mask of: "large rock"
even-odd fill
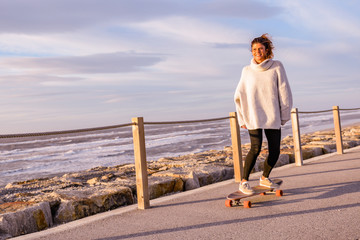
[[[122,206],[132,204],[134,203],[134,201],[131,189],[127,187],[123,187],[103,188],[98,187],[97,189],[91,188],[84,189],[78,190],[60,190],[56,192],[61,200],[59,207],[54,216],[54,223],[63,223],[68,222],[98,213],[110,210]]]
[[[285,154],[280,154],[279,158],[275,166],[276,167],[278,167],[289,164],[290,163],[289,160],[289,156]]]
[[[354,147],[359,145],[360,143],[360,141],[350,140],[348,141],[343,141],[343,146],[345,149]]]
[[[190,190],[217,182],[233,178],[234,174],[234,170],[233,167],[222,166],[209,164],[200,164],[195,166],[188,166],[184,168],[174,167],[165,171],[161,171],[153,174],[152,176],[161,177],[165,177],[180,178],[185,182],[185,191]]]
[[[324,152],[328,151],[324,149],[315,145],[316,146],[309,145],[307,146],[303,146],[302,148],[302,152],[303,160],[318,156],[319,156],[325,153]]]
[[[0,205],[0,209],[6,209],[8,213],[0,214],[0,239],[4,239],[34,232],[40,231],[52,226],[53,222],[49,203],[47,202],[33,204],[21,202],[15,202],[11,203],[5,203]]]
[[[181,178],[185,183],[185,191],[194,189],[217,182],[233,178],[234,174],[234,170],[233,167],[222,166],[203,163],[195,166],[188,166],[184,168],[175,167],[167,170],[155,173],[151,176],[166,178],[167,177],[177,178]]]
[[[309,145],[314,145],[316,146],[324,149],[324,153],[328,153],[335,152],[336,150],[336,145],[335,143],[319,141],[313,141],[308,144]]]
[[[204,165],[197,166],[196,171],[200,186],[203,186],[233,178],[234,174],[234,170],[233,167],[229,167],[212,165],[208,165],[202,164]]]
[[[275,165],[275,167],[279,167],[284,165],[289,164],[289,156],[286,154],[280,154],[280,155]],[[264,169],[264,167],[265,159],[259,159],[255,164],[255,168],[254,166],[255,172],[263,171]]]
[[[180,178],[184,179],[187,178],[187,177],[192,170],[192,169],[188,168],[172,167],[172,168],[162,171],[157,172],[152,174],[152,176],[157,177],[165,177]]]
[[[186,178],[185,187],[185,191],[186,191],[198,188],[200,187],[200,184],[199,179],[197,175],[194,171],[191,171],[189,174],[187,180]]]
[[[150,199],[154,199],[165,195],[183,191],[184,189],[184,183],[182,179],[181,178],[163,177],[158,177],[150,176],[148,181],[149,189],[149,195]]]

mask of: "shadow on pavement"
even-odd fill
[[[260,220],[278,218],[290,216],[301,215],[312,213],[316,213],[335,210],[345,209],[352,208],[360,206],[360,203],[356,203],[352,204],[348,204],[315,209],[304,210],[274,214],[245,218],[214,222],[198,224],[197,225],[185,226],[180,227],[149,231],[130,234],[120,235],[112,237],[104,238],[99,238],[96,240],[112,240],[125,239],[139,237],[144,237],[148,236],[168,233],[185,231],[193,229],[208,228],[206,227],[220,226],[232,224],[236,224],[246,222],[256,221]]]

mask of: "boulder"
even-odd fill
[[[285,154],[280,154],[280,155],[275,165],[275,167],[279,167],[284,165],[289,164],[289,155]],[[262,158],[256,161],[254,169],[255,169],[255,172],[263,171],[264,170],[264,166],[265,160],[266,159]]]
[[[322,148],[317,146],[313,146],[309,145],[310,146],[303,146],[302,149],[303,160],[318,156],[323,155],[325,150]]]
[[[324,149],[324,153],[328,153],[335,152],[336,150],[336,144],[331,142],[326,142],[322,141],[316,142],[318,141],[313,141],[308,144],[309,145],[314,145],[318,147],[320,147]]]
[[[185,191],[186,191],[198,188],[200,187],[200,184],[199,179],[197,175],[194,171],[191,171],[189,175],[188,175],[186,180],[185,183]]]
[[[150,176],[148,180],[149,190],[149,197],[150,199],[154,199],[165,195],[183,191],[184,189],[184,183],[182,179],[181,178],[163,177],[158,177]]]
[[[69,222],[75,220],[98,213],[114,209],[121,206],[133,204],[134,200],[131,189],[127,187],[108,187],[106,188],[98,186],[97,189],[91,188],[82,189],[62,190],[58,190],[56,193],[61,200],[61,202],[54,216],[54,220],[55,224]]]
[[[354,147],[359,145],[359,141],[349,140],[347,141],[343,141],[343,147],[346,149]]]
[[[280,154],[280,155],[276,164],[275,167],[278,167],[289,164],[290,163],[289,158],[290,157],[286,154]]]
[[[6,213],[0,214],[0,239],[5,239],[21,235],[35,232],[40,231],[52,226],[53,224],[52,216],[49,203],[47,202],[37,203],[15,202],[10,203],[4,203],[0,205],[0,209],[6,209]]]
[[[208,165],[204,164],[196,167],[196,174],[198,178],[200,186],[203,186],[222,181],[230,179],[234,177],[234,171],[233,167],[220,166],[216,165]]]
[[[186,168],[175,167],[162,171],[157,172],[153,174],[152,175],[152,176],[157,177],[165,177],[180,178],[184,179],[187,178],[187,177],[192,170],[192,168]]]

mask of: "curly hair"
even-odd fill
[[[273,51],[274,47],[272,41],[269,39],[271,38],[269,34],[265,33],[267,34],[264,34],[259,37],[253,39],[251,43],[251,49],[253,45],[253,44],[258,43],[263,44],[265,48],[267,54],[266,55],[266,59],[273,58],[274,56]]]

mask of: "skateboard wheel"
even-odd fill
[[[233,206],[232,201],[232,200],[227,199],[225,202],[225,206],[228,207],[232,207]]]
[[[263,192],[259,194],[262,196],[266,195],[266,192]]]
[[[244,204],[244,208],[251,208],[251,201],[244,201],[243,204]]]
[[[276,196],[280,196],[279,197],[283,196],[283,191],[281,190],[276,190]]]

